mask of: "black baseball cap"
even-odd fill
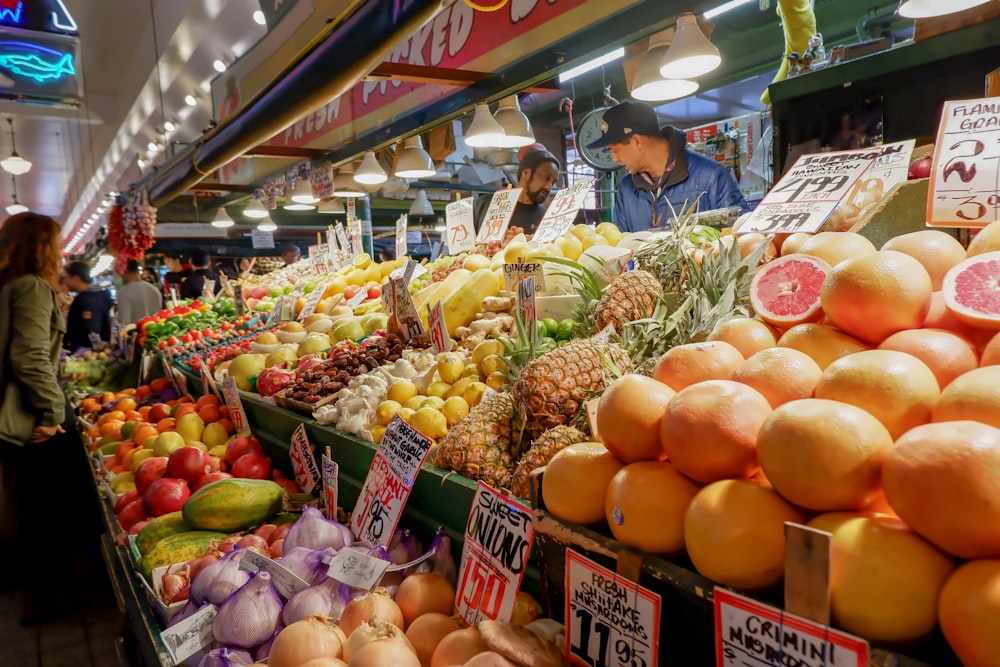
[[[601,126],[603,134],[601,138],[587,145],[588,149],[600,149],[623,140],[634,135],[657,136],[660,132],[660,128],[656,113],[652,106],[644,103],[629,100],[612,107],[605,112],[602,118]]]

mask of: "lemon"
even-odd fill
[[[374,443],[378,444],[380,441],[387,427],[383,425],[375,425],[370,431],[371,436],[374,442]]]
[[[486,385],[495,390],[499,390],[500,389],[509,383],[509,379],[501,372],[497,371],[489,374],[486,380]]]
[[[464,398],[468,405],[475,406],[479,404],[485,392],[486,386],[485,382],[472,382],[463,393],[462,398]]]
[[[429,407],[423,407],[416,411],[411,418],[410,424],[417,430],[424,435],[432,439],[436,440],[445,436],[448,431],[448,425],[446,417],[439,410]]]
[[[419,394],[409,399],[402,404],[404,408],[408,408],[414,411],[419,408],[427,396]]]
[[[324,291],[324,296],[329,297],[338,294],[342,294],[348,285],[347,277],[343,276],[337,276],[332,279],[327,287]]]
[[[445,352],[438,357],[437,364],[437,371],[442,381],[452,385],[461,378],[465,365],[462,359],[458,354],[451,352]]]
[[[597,224],[594,230],[597,233],[603,235],[607,231],[612,231],[616,233],[620,233],[619,229],[614,223],[608,222],[602,222]]]
[[[483,255],[474,253],[474,254],[467,255],[462,264],[462,268],[474,272],[483,268],[490,268],[491,260]]]
[[[396,414],[405,422],[409,424],[411,423],[411,418],[416,412],[414,409],[406,407],[402,407]]]
[[[371,262],[371,256],[367,253],[360,253],[353,258],[352,263],[353,266],[360,269],[364,269],[368,267]]]
[[[570,232],[582,241],[585,236],[595,233],[594,229],[588,225],[582,224],[577,224],[570,227]]]
[[[451,383],[440,381],[433,381],[428,387],[425,394],[430,397],[443,397],[451,388]]]
[[[416,386],[411,380],[405,379],[401,379],[395,381],[389,388],[387,394],[387,399],[402,404],[419,393]]]
[[[471,353],[471,362],[479,364],[487,357],[493,355],[500,355],[503,351],[503,346],[496,338],[483,341],[476,346]]]
[[[446,400],[441,410],[446,419],[448,426],[453,426],[459,422],[463,417],[469,413],[470,407],[467,401],[463,398],[459,396],[454,396]]]
[[[138,450],[133,453],[131,461],[131,471],[135,472],[141,463],[155,455],[152,449],[147,449],[143,448]]]
[[[610,245],[615,246],[624,238],[624,234],[616,229],[606,229],[599,234],[606,239]]]
[[[462,396],[469,385],[479,380],[478,368],[476,368],[476,375],[464,377],[454,384],[444,396],[445,399],[455,396]]]
[[[445,404],[445,399],[441,396],[429,396],[421,402],[419,407],[423,408],[429,407],[439,411]]]
[[[384,426],[389,424],[393,417],[403,406],[398,402],[393,400],[385,400],[377,406],[375,413],[376,424]]]
[[[571,233],[567,233],[554,241],[554,243],[562,252],[565,257],[575,261],[579,258],[583,251],[583,247],[579,238]]]
[[[597,245],[606,246],[611,245],[607,239],[603,236],[595,233],[587,236],[582,239],[582,243],[584,250],[586,250]]]
[[[506,363],[499,356],[491,356],[484,359],[480,364],[480,370],[483,375],[488,376],[495,373],[505,371],[509,369]]]
[[[364,284],[365,280],[365,270],[355,268],[348,273],[346,277],[347,283],[350,285],[355,285],[360,286]]]
[[[365,283],[377,283],[381,281],[382,275],[379,266],[375,264],[370,264],[364,271],[364,279]]]
[[[562,257],[564,256],[561,250],[554,244],[543,244],[535,248],[529,250],[527,258],[530,261],[538,261],[543,258],[550,257]]]
[[[478,379],[480,375],[479,370],[479,364],[473,363],[466,364],[462,373],[462,378],[474,378]]]

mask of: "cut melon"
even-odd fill
[[[750,295],[752,306],[759,317],[769,323],[783,329],[799,324],[818,320],[821,314],[820,290],[824,280],[832,268],[822,259],[802,254],[789,254],[771,261],[758,270],[751,284]]]
[[[989,329],[1000,329],[1000,251],[993,251],[970,257],[951,268],[945,275],[942,287],[942,293],[946,307],[961,320],[975,327]]]

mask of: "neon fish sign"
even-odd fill
[[[13,74],[28,78],[38,83],[53,81],[76,75],[72,53],[62,53],[56,50],[24,42],[0,41],[0,68],[7,70]]]

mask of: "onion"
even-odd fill
[[[512,614],[511,623],[515,625],[525,625],[534,621],[542,616],[543,611],[540,603],[529,594],[523,591],[519,591],[516,596]]]
[[[366,646],[374,642],[392,642],[399,643],[415,654],[415,651],[406,636],[400,628],[377,618],[370,622],[364,622],[350,634],[344,647],[343,656],[344,660],[351,662],[355,656]]]
[[[403,643],[387,640],[373,642],[363,647],[353,658],[348,667],[420,667],[420,663],[415,654]]]
[[[192,560],[187,563],[189,577],[192,582],[200,572],[208,566],[218,561],[221,556],[214,553],[211,553]]]
[[[518,667],[516,664],[500,654],[492,651],[491,651],[474,656],[461,667]]]
[[[268,556],[269,552],[269,546],[266,540],[262,537],[257,535],[250,534],[242,537],[237,544],[237,546],[243,549],[252,549],[262,555]]]
[[[261,570],[254,575],[247,584],[234,593],[221,605],[213,622],[213,637],[223,645],[244,648],[249,648],[262,644],[272,637],[280,622],[282,607],[281,600],[272,583],[270,575],[265,571]]]
[[[435,612],[443,614],[450,614],[454,610],[455,590],[449,581],[441,575],[432,573],[413,574],[402,581],[395,597],[395,601],[401,610],[406,628],[418,617],[424,614]]]
[[[277,530],[278,526],[274,524],[263,524],[254,531],[254,534],[264,539],[269,545],[272,540],[270,536]]]
[[[272,533],[268,539],[269,544],[280,539],[284,539],[291,528],[295,524],[289,523],[283,524],[277,527],[277,529]]]
[[[444,637],[460,629],[460,625],[456,619],[441,613],[432,612],[420,616],[412,621],[407,629],[406,634],[417,655],[422,667],[429,667],[435,650]]]
[[[490,650],[482,638],[477,628],[473,626],[449,634],[441,640],[431,659],[430,667],[451,667],[455,665],[462,665],[469,660],[479,654]]]
[[[272,644],[268,660],[269,667],[300,667],[315,658],[326,657],[340,657],[343,652],[343,643],[342,635],[328,617],[321,614],[315,614],[303,620],[290,624],[279,633]]]
[[[348,664],[338,658],[326,657],[317,657],[299,666],[302,667],[348,667]],[[267,667],[266,665],[262,667]]]
[[[375,590],[349,602],[343,611],[339,625],[349,637],[363,622],[378,619],[385,621],[400,628],[404,626],[404,619],[400,608],[388,595],[384,588],[376,588]]]
[[[283,556],[283,548],[284,538],[275,541],[269,545],[269,549],[270,557],[275,560]]]

